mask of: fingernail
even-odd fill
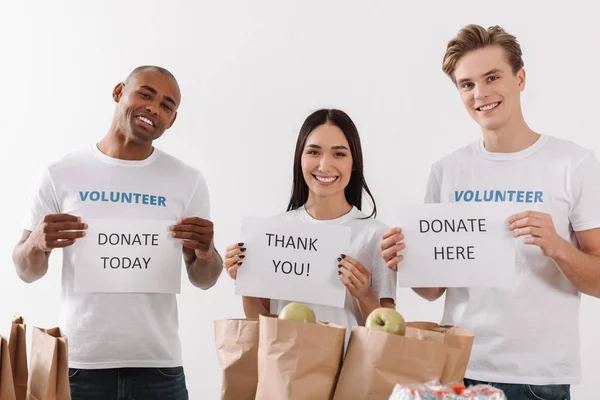
[[[85,232],[82,232],[82,237],[87,235],[86,234]]]
[[[84,229],[87,229],[88,228],[88,224],[84,224]]]
[[[171,231],[174,230],[174,225],[171,225],[169,228]]]
[[[241,260],[240,262],[237,263],[238,266],[241,266],[242,264]]]
[[[338,271],[338,275],[341,275],[341,271]]]
[[[345,258],[347,256],[345,254],[341,254],[341,258]]]
[[[243,255],[239,255],[239,258],[243,259],[244,257],[245,259],[245,255],[241,254]]]
[[[176,235],[175,231],[174,233],[173,231],[172,236],[175,237]]]
[[[246,248],[242,248],[240,249],[242,252],[246,251]]]
[[[339,263],[338,268],[341,268],[343,266],[340,264]]]
[[[343,259],[341,257],[336,259],[338,260],[337,261],[339,262]]]
[[[241,242],[239,243],[238,244],[239,248],[240,247],[244,245],[244,244],[245,243]]]

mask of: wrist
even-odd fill
[[[40,257],[45,256],[47,252],[43,249],[42,249],[38,246],[32,241],[30,242],[26,242],[26,252],[29,257]]]
[[[364,293],[358,296],[357,299],[358,301],[363,303],[367,303],[374,299],[377,300],[375,295],[371,287],[369,287],[369,289]]]
[[[553,253],[552,259],[558,264],[567,262],[574,247],[572,244],[563,238],[559,238],[561,239],[554,254]]]

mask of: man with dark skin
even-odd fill
[[[180,240],[188,277],[193,286],[203,289],[211,288],[220,277],[222,260],[213,243],[213,225],[209,218],[210,203],[207,185],[201,173],[172,156],[154,147],[153,142],[175,123],[181,98],[178,82],[170,72],[160,67],[144,66],[135,69],[124,82],[118,83],[111,94],[117,106],[108,132],[99,143],[69,155],[49,166],[34,197],[22,237],[14,250],[13,257],[18,276],[25,282],[34,282],[46,274],[51,250],[63,248],[62,306],[60,326],[69,340],[69,374],[73,400],[103,398],[168,399],[179,400],[188,398],[181,358],[176,297],[171,293],[82,293],[74,291],[74,263],[72,245],[79,240],[85,240],[87,226],[86,218],[140,218],[178,221],[170,226],[173,237]],[[83,194],[93,189],[103,194],[103,201],[96,201]]]

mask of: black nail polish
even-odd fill
[[[246,251],[246,248],[242,248],[240,249],[242,252]]]
[[[345,258],[347,256],[343,254],[342,253],[341,258]]]
[[[240,266],[242,265],[242,264],[241,260],[240,262],[237,263],[239,267]]]
[[[341,268],[343,266],[340,264],[339,263],[338,268]]]
[[[339,262],[343,259],[341,257],[336,259],[338,260],[337,261]]]
[[[241,254],[243,255],[239,255],[239,258],[243,259],[244,257],[245,259],[245,255]]]
[[[338,271],[338,275],[341,275],[341,271]]]
[[[238,243],[239,248],[240,247],[244,245],[244,243],[242,242],[240,243]]]

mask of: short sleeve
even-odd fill
[[[48,169],[46,169],[42,175],[30,201],[30,206],[23,222],[23,229],[33,231],[44,218],[49,214],[57,214],[61,212],[60,208],[52,180]]]
[[[440,183],[437,171],[436,165],[434,164],[431,169],[430,172],[426,187],[426,191],[424,201],[426,203],[440,203],[441,193]]]
[[[210,220],[210,200],[208,187],[205,179],[202,174],[198,172],[195,188],[187,208],[184,214],[184,217],[198,217],[203,219]]]
[[[572,202],[570,206],[569,218],[574,231],[580,231],[592,229],[600,227],[600,164],[592,151],[589,151],[585,156],[572,170],[569,176],[568,188]]]
[[[383,233],[388,228],[386,227],[383,229],[377,230],[377,232],[372,239],[372,243],[369,243],[373,250],[371,265],[371,288],[378,299],[389,298],[396,300],[396,284],[397,272],[389,269],[379,252],[379,241]]]

